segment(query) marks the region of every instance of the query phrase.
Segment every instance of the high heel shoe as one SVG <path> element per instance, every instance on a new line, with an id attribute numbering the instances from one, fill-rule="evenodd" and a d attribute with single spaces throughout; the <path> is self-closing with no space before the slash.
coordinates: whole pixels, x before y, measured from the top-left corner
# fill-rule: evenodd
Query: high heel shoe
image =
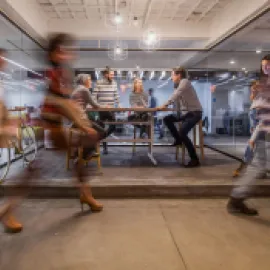
<path id="1" fill-rule="evenodd" d="M 103 210 L 103 205 L 98 203 L 96 200 L 85 195 L 81 194 L 80 197 L 80 201 L 82 213 L 84 210 L 84 204 L 88 205 L 92 212 L 99 212 Z"/>
<path id="2" fill-rule="evenodd" d="M 0 221 L 3 225 L 7 233 L 17 233 L 21 232 L 23 228 L 22 224 L 19 223 L 11 213 L 10 210 L 8 210 L 4 213 L 0 214 Z"/>

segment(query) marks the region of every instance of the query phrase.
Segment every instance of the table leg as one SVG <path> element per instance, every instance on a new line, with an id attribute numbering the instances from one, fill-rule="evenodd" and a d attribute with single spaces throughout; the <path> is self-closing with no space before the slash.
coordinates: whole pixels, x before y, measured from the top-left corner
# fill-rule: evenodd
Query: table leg
<path id="1" fill-rule="evenodd" d="M 157 163 L 157 162 L 153 156 L 153 151 L 154 135 L 154 115 L 151 111 L 150 116 L 150 136 L 149 140 L 150 138 L 149 149 L 148 156 L 149 158 L 156 167 Z"/>

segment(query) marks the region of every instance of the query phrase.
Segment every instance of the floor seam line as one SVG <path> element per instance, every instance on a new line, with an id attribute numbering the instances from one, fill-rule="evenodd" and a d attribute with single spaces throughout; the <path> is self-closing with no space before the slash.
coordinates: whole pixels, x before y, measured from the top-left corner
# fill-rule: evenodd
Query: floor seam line
<path id="1" fill-rule="evenodd" d="M 184 259 L 184 257 L 178 245 L 177 244 L 170 227 L 163 211 L 161 205 L 160 207 L 160 203 L 159 206 L 161 213 L 162 216 L 166 226 L 168 230 L 175 247 L 181 260 L 182 261 L 185 268 L 185 270 L 188 270 L 188 267 Z"/>

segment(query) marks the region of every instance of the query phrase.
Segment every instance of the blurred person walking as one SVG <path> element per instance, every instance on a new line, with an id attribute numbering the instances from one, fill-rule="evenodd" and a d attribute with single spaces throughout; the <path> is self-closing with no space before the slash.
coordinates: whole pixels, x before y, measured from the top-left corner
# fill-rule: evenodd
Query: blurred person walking
<path id="1" fill-rule="evenodd" d="M 48 58 L 51 68 L 47 71 L 47 76 L 49 80 L 48 87 L 41 112 L 44 128 L 49 129 L 50 138 L 54 146 L 61 151 L 66 151 L 68 146 L 62 121 L 64 117 L 75 123 L 82 132 L 77 136 L 73 146 L 77 146 L 82 145 L 86 147 L 92 147 L 99 141 L 99 134 L 91 127 L 91 123 L 85 117 L 81 118 L 81 112 L 78 106 L 70 97 L 72 90 L 72 76 L 70 68 L 68 68 L 70 62 L 73 58 L 73 54 L 68 49 L 74 42 L 73 38 L 67 34 L 56 34 L 49 38 L 48 53 Z M 88 205 L 92 211 L 102 211 L 103 205 L 97 202 L 93 196 L 90 187 L 86 184 L 87 176 L 86 170 L 81 162 L 78 162 L 76 169 L 76 174 L 78 182 L 78 186 L 80 191 L 80 203 L 83 209 L 84 204 Z M 15 220 L 12 215 L 14 209 L 20 200 L 25 196 L 27 191 L 24 188 L 14 196 L 12 196 L 2 210 L 0 215 L 2 223 L 7 231 L 14 233 L 22 231 L 22 225 Z M 25 186 L 33 177 L 35 170 L 28 168 L 25 172 L 25 176 L 20 179 Z"/>
<path id="2" fill-rule="evenodd" d="M 255 209 L 248 206 L 245 202 L 249 195 L 256 182 L 266 170 L 269 161 L 268 158 L 269 142 L 266 141 L 266 137 L 270 132 L 270 55 L 266 55 L 262 60 L 261 67 L 261 74 L 259 84 L 255 87 L 259 91 L 256 98 L 256 104 L 253 105 L 257 107 L 257 118 L 259 119 L 259 123 L 256 127 L 252 135 L 252 141 L 256 140 L 255 148 L 254 153 L 254 157 L 252 161 L 247 167 L 243 175 L 240 177 L 232 191 L 230 197 L 227 207 L 228 212 L 233 214 L 237 213 L 242 214 L 253 216 L 258 215 L 258 211 Z"/>
<path id="3" fill-rule="evenodd" d="M 250 99 L 252 103 L 250 109 L 249 113 L 250 123 L 250 133 L 252 134 L 256 128 L 258 124 L 257 112 L 256 103 L 256 96 L 257 98 L 259 92 L 256 86 L 259 84 L 259 81 L 254 80 L 256 81 L 252 81 L 251 86 L 251 90 Z M 244 155 L 243 160 L 238 168 L 234 171 L 233 176 L 234 177 L 238 177 L 243 169 L 245 169 L 248 164 L 252 161 L 254 152 L 253 151 L 255 146 L 256 140 L 254 140 L 254 136 L 251 136 L 251 137 L 246 148 Z"/>

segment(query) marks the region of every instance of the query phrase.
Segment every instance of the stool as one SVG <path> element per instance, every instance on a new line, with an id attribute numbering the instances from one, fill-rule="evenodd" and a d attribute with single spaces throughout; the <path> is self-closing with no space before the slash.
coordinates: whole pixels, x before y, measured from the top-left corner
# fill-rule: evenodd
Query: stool
<path id="1" fill-rule="evenodd" d="M 197 134 L 197 127 L 198 125 L 199 133 L 199 145 L 198 145 L 200 149 L 200 160 L 201 162 L 204 161 L 204 139 L 203 128 L 203 124 L 202 120 L 200 120 L 193 129 L 193 135 L 195 150 L 197 147 L 197 143 L 196 145 L 197 138 L 196 140 Z M 186 149 L 183 143 L 182 145 L 182 164 L 184 164 L 185 158 L 185 151 Z M 176 160 L 180 159 L 179 158 L 179 150 L 180 146 L 177 146 L 176 149 Z"/>
<path id="2" fill-rule="evenodd" d="M 96 161 L 98 170 L 101 170 L 101 161 L 100 148 L 100 144 L 98 143 L 96 147 L 96 150 L 97 154 L 88 159 L 87 160 L 83 159 L 83 147 L 81 146 L 78 147 L 78 157 L 79 161 L 82 161 L 86 166 L 91 161 Z M 68 141 L 67 139 L 68 146 L 66 158 L 66 169 L 69 170 L 70 168 L 70 160 L 74 158 L 72 156 L 71 158 L 71 154 L 72 146 L 71 148 L 72 136 L 72 131 L 76 129 L 69 128 L 68 133 Z"/>

